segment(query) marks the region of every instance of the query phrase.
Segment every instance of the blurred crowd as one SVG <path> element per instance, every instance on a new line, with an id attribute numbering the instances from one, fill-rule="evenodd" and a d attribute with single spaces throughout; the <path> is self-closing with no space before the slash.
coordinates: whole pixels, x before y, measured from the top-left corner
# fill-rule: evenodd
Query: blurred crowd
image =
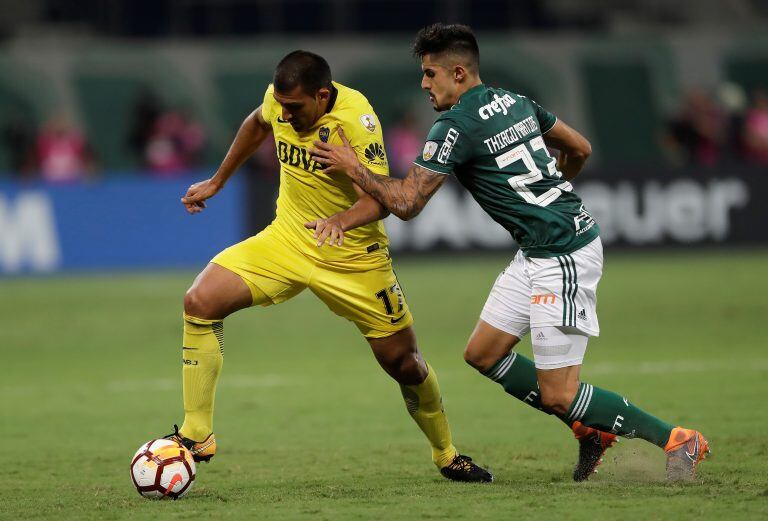
<path id="1" fill-rule="evenodd" d="M 748 163 L 768 167 L 768 91 L 757 89 L 748 97 L 738 85 L 726 84 L 713 93 L 701 88 L 692 88 L 686 93 L 680 111 L 668 122 L 664 137 L 664 145 L 671 162 L 678 166 L 714 166 L 725 163 Z"/>
<path id="2" fill-rule="evenodd" d="M 189 111 L 182 108 L 166 108 L 151 91 L 146 90 L 138 98 L 133 110 L 133 120 L 128 136 L 128 143 L 134 154 L 138 159 L 142 169 L 160 177 L 176 176 L 201 165 L 206 141 L 206 136 L 202 125 L 193 119 Z"/>
<path id="3" fill-rule="evenodd" d="M 385 128 L 385 144 L 388 156 L 391 175 L 397 177 L 404 177 L 412 165 L 417 156 L 421 154 L 428 128 L 422 128 L 412 110 L 406 110 L 391 128 Z"/>
<path id="4" fill-rule="evenodd" d="M 80 180 L 94 174 L 94 157 L 86 139 L 67 113 L 62 111 L 55 114 L 38 129 L 33 128 L 28 121 L 20 117 L 13 117 L 2 130 L 2 138 L 11 171 L 26 179 L 38 177 L 48 182 L 67 182 Z"/>
<path id="5" fill-rule="evenodd" d="M 738 86 L 728 84 L 714 91 L 694 87 L 684 94 L 680 108 L 666 124 L 662 132 L 662 146 L 669 163 L 678 167 L 707 167 L 736 163 L 768 166 L 768 91 L 759 89 L 747 96 Z M 9 168 L 23 179 L 37 179 L 57 183 L 84 180 L 99 175 L 100 163 L 85 134 L 65 110 L 54 114 L 38 128 L 34 128 L 22 117 L 9 117 L 0 128 L 0 153 L 4 151 Z M 164 105 L 152 91 L 145 90 L 136 98 L 124 138 L 124 147 L 129 151 L 136 169 L 158 178 L 179 176 L 190 170 L 205 167 L 207 138 L 204 128 L 187 109 Z M 415 111 L 403 109 L 392 118 L 393 123 L 385 126 L 385 142 L 393 176 L 403 177 L 421 150 L 427 128 L 415 117 Z M 249 163 L 249 171 L 277 173 L 278 167 L 273 146 L 269 140 Z"/>
<path id="6" fill-rule="evenodd" d="M 11 171 L 23 179 L 39 179 L 47 182 L 62 183 L 82 180 L 98 176 L 101 169 L 98 156 L 94 151 L 86 136 L 71 114 L 62 110 L 55 113 L 37 129 L 19 114 L 10 118 L 0 130 L 0 147 L 4 148 Z M 152 92 L 147 90 L 139 95 L 132 110 L 131 121 L 126 132 L 124 146 L 130 151 L 136 168 L 157 177 L 170 177 L 183 175 L 191 169 L 202 166 L 206 135 L 202 125 L 183 108 L 165 107 Z"/>

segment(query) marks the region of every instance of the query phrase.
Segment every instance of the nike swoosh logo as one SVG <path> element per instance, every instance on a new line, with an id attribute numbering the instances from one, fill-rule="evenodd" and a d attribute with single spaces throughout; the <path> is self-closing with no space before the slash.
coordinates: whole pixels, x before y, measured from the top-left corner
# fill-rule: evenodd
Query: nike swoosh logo
<path id="1" fill-rule="evenodd" d="M 172 492 L 172 491 L 176 484 L 182 481 L 183 480 L 182 476 L 178 473 L 172 477 L 172 478 L 164 495 L 167 495 Z"/>
<path id="2" fill-rule="evenodd" d="M 280 117 L 278 115 L 277 120 L 277 122 L 280 123 L 289 123 L 289 122 L 284 120 Z"/>
<path id="3" fill-rule="evenodd" d="M 407 314 L 404 314 L 397 318 L 393 318 L 391 319 L 391 323 L 393 323 L 393 324 L 398 322 Z"/>
<path id="4" fill-rule="evenodd" d="M 696 462 L 696 455 L 698 454 L 699 450 L 699 441 L 698 436 L 696 436 L 694 449 L 693 454 L 690 453 L 686 450 L 685 452 L 691 461 Z"/>

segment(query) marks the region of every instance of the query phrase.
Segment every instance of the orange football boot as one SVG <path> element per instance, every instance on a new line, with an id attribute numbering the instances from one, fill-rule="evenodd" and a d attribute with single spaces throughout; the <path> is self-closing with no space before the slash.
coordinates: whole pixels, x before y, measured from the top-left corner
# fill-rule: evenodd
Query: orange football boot
<path id="1" fill-rule="evenodd" d="M 707 457 L 710 452 L 709 444 L 702 434 L 697 431 L 676 426 L 672 431 L 668 441 L 664 448 L 667 455 L 666 469 L 667 473 L 667 479 L 671 481 L 689 481 L 694 479 L 698 463 Z"/>

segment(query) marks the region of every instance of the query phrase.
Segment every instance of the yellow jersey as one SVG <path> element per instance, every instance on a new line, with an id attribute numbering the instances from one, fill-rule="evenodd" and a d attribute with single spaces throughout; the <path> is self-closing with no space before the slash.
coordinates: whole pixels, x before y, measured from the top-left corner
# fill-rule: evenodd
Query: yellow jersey
<path id="1" fill-rule="evenodd" d="M 326 218 L 351 207 L 358 198 L 350 179 L 344 175 L 328 175 L 322 172 L 323 165 L 311 160 L 309 151 L 313 146 L 313 141 L 319 140 L 335 144 L 342 144 L 337 128 L 342 127 L 346 136 L 361 162 L 373 173 L 385 175 L 389 173 L 381 126 L 373 108 L 362 93 L 333 81 L 335 93 L 329 102 L 327 112 L 307 131 L 299 133 L 288 123 L 282 120 L 282 108 L 273 96 L 273 86 L 269 85 L 265 93 L 262 108 L 263 118 L 272 126 L 280 169 L 280 186 L 275 219 L 272 224 L 285 238 L 307 255 L 323 261 L 349 261 L 384 248 L 389 244 L 382 221 L 376 221 L 345 232 L 344 245 L 330 247 L 327 243 L 322 247 L 318 247 L 312 231 L 305 228 L 304 223 L 320 218 Z"/>

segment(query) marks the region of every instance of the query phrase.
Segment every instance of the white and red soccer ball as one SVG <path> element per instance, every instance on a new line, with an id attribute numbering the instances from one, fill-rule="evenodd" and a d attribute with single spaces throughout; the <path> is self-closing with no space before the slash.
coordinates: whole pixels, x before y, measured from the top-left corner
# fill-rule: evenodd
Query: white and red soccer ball
<path id="1" fill-rule="evenodd" d="M 149 498 L 161 499 L 166 498 L 177 499 L 185 495 L 191 489 L 196 473 L 196 468 L 192 455 L 189 450 L 179 443 L 168 439 L 154 439 L 142 445 L 137 451 L 131 461 L 130 471 L 132 480 L 138 492 L 143 496 Z"/>

